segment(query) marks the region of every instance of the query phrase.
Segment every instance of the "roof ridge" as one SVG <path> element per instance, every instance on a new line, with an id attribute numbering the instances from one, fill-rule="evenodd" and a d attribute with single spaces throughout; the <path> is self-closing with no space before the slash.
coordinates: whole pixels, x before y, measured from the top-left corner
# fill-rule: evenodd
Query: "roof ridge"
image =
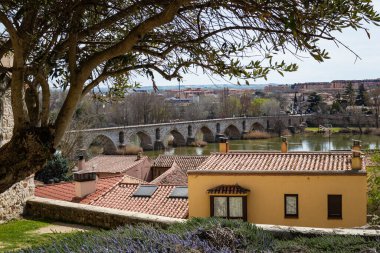
<path id="1" fill-rule="evenodd" d="M 45 184 L 45 183 L 42 185 L 36 185 L 35 188 L 43 187 L 52 186 L 67 184 L 71 184 L 75 182 L 73 181 L 62 181 L 60 182 L 48 184 Z"/>

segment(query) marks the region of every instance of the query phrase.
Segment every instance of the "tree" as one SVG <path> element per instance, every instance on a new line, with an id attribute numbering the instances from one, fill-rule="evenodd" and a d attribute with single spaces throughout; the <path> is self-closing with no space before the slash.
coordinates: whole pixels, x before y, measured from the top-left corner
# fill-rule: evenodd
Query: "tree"
<path id="1" fill-rule="evenodd" d="M 262 115 L 266 116 L 279 115 L 280 113 L 281 108 L 280 107 L 280 102 L 277 100 L 273 98 L 272 99 L 268 99 L 263 102 L 260 107 L 260 108 Z"/>
<path id="2" fill-rule="evenodd" d="M 372 106 L 375 111 L 374 116 L 375 118 L 376 128 L 379 128 L 379 124 L 380 106 L 380 87 L 374 87 L 376 88 L 372 89 L 370 93 L 371 103 Z"/>
<path id="3" fill-rule="evenodd" d="M 368 95 L 363 83 L 362 82 L 359 86 L 358 90 L 358 94 L 356 98 L 356 105 L 361 106 L 367 106 L 368 104 Z"/>
<path id="4" fill-rule="evenodd" d="M 293 53 L 306 52 L 319 62 L 329 57 L 327 52 L 318 46 L 321 39 L 341 43 L 334 37 L 333 33 L 349 27 L 368 32 L 363 23 L 380 23 L 380 17 L 374 10 L 370 0 L 328 1 L 277 1 L 203 0 L 199 1 L 183 0 L 143 0 L 139 1 L 125 0 L 100 0 L 96 1 L 76 0 L 23 0 L 5 0 L 0 2 L 0 58 L 7 55 L 13 57 L 12 67 L 0 66 L 1 75 L 10 77 L 7 85 L 11 90 L 11 99 L 14 118 L 13 139 L 0 149 L 0 192 L 4 191 L 14 183 L 41 169 L 55 151 L 66 131 L 81 99 L 99 84 L 108 84 L 112 92 L 119 95 L 127 88 L 135 85 L 133 78 L 137 75 L 145 75 L 151 78 L 155 89 L 154 75 L 161 74 L 165 79 L 180 78 L 193 67 L 228 78 L 253 79 L 264 77 L 271 71 L 296 71 L 297 65 L 273 61 L 272 56 L 279 51 Z M 53 86 L 65 89 L 68 93 L 55 120 L 49 121 L 50 110 L 49 105 L 51 90 Z M 248 62 L 240 62 L 241 57 L 251 52 L 255 55 L 263 55 Z"/>
<path id="5" fill-rule="evenodd" d="M 349 82 L 346 87 L 344 93 L 344 97 L 347 102 L 348 107 L 349 106 L 351 106 L 355 105 L 356 95 L 355 97 L 355 92 L 353 88 L 353 86 L 351 82 Z"/>
<path id="6" fill-rule="evenodd" d="M 51 183 L 55 182 L 66 181 L 70 179 L 70 177 L 68 174 L 68 161 L 60 154 L 55 154 L 51 160 L 49 160 L 42 170 L 38 171 L 35 176 L 36 179 L 45 183 Z"/>
<path id="7" fill-rule="evenodd" d="M 307 101 L 309 105 L 308 107 L 308 111 L 311 112 L 319 112 L 320 110 L 319 106 L 321 102 L 322 99 L 320 95 L 315 92 L 312 92 L 308 97 Z"/>

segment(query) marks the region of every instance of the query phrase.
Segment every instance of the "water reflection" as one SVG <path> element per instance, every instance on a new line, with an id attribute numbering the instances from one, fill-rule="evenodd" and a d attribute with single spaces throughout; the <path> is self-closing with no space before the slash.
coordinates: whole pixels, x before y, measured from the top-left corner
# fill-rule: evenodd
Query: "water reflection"
<path id="1" fill-rule="evenodd" d="M 329 137 L 324 135 L 314 134 L 303 135 L 300 134 L 288 137 L 289 149 L 291 151 L 317 151 L 340 150 L 350 150 L 352 145 L 352 139 L 362 140 L 362 147 L 365 149 L 376 149 L 380 148 L 380 136 L 364 135 L 334 134 Z M 277 137 L 263 140 L 230 140 L 230 150 L 263 150 L 280 151 L 281 138 Z M 144 153 L 150 156 L 157 156 L 160 154 L 166 154 L 171 155 L 175 154 L 180 155 L 207 155 L 213 152 L 218 152 L 218 143 L 210 143 L 205 147 L 183 147 L 171 148 L 160 151 L 149 151 Z"/>

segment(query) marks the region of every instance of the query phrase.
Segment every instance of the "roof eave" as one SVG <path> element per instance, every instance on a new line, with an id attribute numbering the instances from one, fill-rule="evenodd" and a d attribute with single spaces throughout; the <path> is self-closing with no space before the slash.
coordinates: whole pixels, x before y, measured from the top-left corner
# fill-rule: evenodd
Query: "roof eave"
<path id="1" fill-rule="evenodd" d="M 367 175 L 367 174 L 366 170 L 355 170 L 333 171 L 284 171 L 278 170 L 264 171 L 260 171 L 236 170 L 232 171 L 220 170 L 190 170 L 186 172 L 189 174 L 249 174 L 266 175 L 264 174 L 271 175 L 345 175 L 354 176 L 358 175 L 363 176 Z"/>

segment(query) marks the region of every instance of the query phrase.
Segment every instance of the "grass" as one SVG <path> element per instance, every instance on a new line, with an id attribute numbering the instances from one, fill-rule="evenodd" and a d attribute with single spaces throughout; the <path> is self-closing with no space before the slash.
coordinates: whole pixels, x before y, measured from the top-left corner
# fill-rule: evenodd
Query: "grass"
<path id="1" fill-rule="evenodd" d="M 319 132 L 319 127 L 309 127 L 305 128 L 305 131 L 308 132 L 312 132 L 316 133 Z M 330 128 L 333 134 L 334 133 L 338 133 L 342 131 L 342 129 L 346 129 L 345 128 L 337 127 L 332 127 L 334 128 Z M 348 128 L 351 129 L 355 129 L 353 128 Z"/>
<path id="2" fill-rule="evenodd" d="M 34 232 L 41 228 L 51 225 L 51 223 L 45 221 L 29 220 L 15 220 L 9 222 L 5 224 L 0 224 L 0 252 L 6 252 L 11 250 L 15 250 L 28 247 L 37 246 L 50 242 L 54 239 L 63 238 L 64 234 L 55 233 L 51 234 L 38 234 Z"/>
<path id="3" fill-rule="evenodd" d="M 24 253 L 47 252 L 92 252 L 96 253 L 105 252 L 200 252 L 305 252 L 378 252 L 380 248 L 380 241 L 367 239 L 357 236 L 339 236 L 335 235 L 327 236 L 303 237 L 286 234 L 278 234 L 274 235 L 248 223 L 236 220 L 226 220 L 210 218 L 195 218 L 183 223 L 174 224 L 165 229 L 149 225 L 131 225 L 108 231 L 93 231 L 67 235 L 43 246 L 37 246 L 19 251 Z"/>

